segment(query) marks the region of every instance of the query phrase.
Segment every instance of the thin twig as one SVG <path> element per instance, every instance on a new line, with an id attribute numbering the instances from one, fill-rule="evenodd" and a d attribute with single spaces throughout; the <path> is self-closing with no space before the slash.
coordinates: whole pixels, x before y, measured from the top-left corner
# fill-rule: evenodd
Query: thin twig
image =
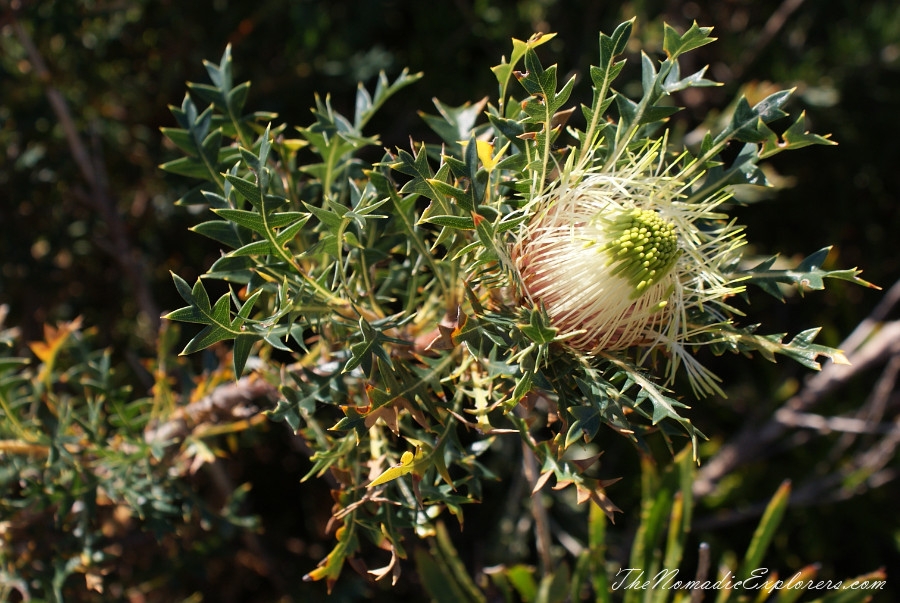
<path id="1" fill-rule="evenodd" d="M 880 422 L 884 416 L 896 387 L 898 374 L 900 374 L 900 355 L 895 355 L 890 360 L 872 389 L 866 402 L 855 415 L 859 418 L 872 422 Z M 851 446 L 858 436 L 854 434 L 847 433 L 840 437 L 829 454 L 829 459 L 833 461 L 838 458 Z"/>
<path id="2" fill-rule="evenodd" d="M 690 603 L 701 603 L 705 595 L 705 591 L 701 586 L 707 579 L 710 566 L 710 548 L 708 543 L 703 542 L 699 545 L 698 556 L 698 565 L 695 579 L 696 587 L 691 592 Z"/>
<path id="3" fill-rule="evenodd" d="M 842 348 L 849 351 L 857 349 L 877 328 L 879 324 L 885 322 L 890 314 L 900 303 L 900 279 L 898 279 L 884 294 L 876 305 L 865 319 L 860 322 L 842 344 Z"/>
<path id="4" fill-rule="evenodd" d="M 542 575 L 549 575 L 553 569 L 551 549 L 552 536 L 547 511 L 541 501 L 539 492 L 533 492 L 531 504 L 532 513 L 535 523 L 535 533 L 538 552 L 541 563 Z M 539 475 L 536 457 L 533 450 L 523 441 L 522 445 L 523 457 L 523 467 L 525 476 L 532 489 L 537 486 Z"/>
<path id="5" fill-rule="evenodd" d="M 146 442 L 163 442 L 171 444 L 178 444 L 191 434 L 194 429 L 202 424 L 215 424 L 236 419 L 245 419 L 248 412 L 247 404 L 262 398 L 273 398 L 277 396 L 276 387 L 252 374 L 235 382 L 217 387 L 209 395 L 174 412 L 165 422 L 145 431 L 144 438 Z"/>
<path id="6" fill-rule="evenodd" d="M 818 414 L 797 412 L 787 409 L 779 409 L 775 414 L 775 420 L 787 427 L 812 429 L 817 431 L 821 434 L 828 434 L 834 432 L 840 432 L 852 434 L 900 434 L 900 429 L 896 425 L 875 423 L 869 420 L 850 417 L 826 417 Z"/>
<path id="7" fill-rule="evenodd" d="M 776 413 L 799 413 L 806 412 L 826 396 L 846 383 L 855 376 L 890 357 L 900 354 L 900 320 L 881 324 L 871 320 L 867 336 L 855 335 L 860 343 L 847 357 L 851 365 L 829 364 L 820 372 L 807 381 L 803 389 L 784 404 Z M 741 465 L 769 454 L 773 449 L 772 444 L 788 430 L 788 426 L 774 417 L 760 425 L 750 425 L 740 432 L 720 449 L 718 453 L 700 468 L 693 488 L 695 496 L 706 496 L 713 491 L 718 481 Z"/>

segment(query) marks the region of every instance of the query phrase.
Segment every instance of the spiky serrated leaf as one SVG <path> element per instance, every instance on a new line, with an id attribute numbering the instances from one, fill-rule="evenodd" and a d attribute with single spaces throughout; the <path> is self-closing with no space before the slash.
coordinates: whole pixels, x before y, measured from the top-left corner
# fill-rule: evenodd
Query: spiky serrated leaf
<path id="1" fill-rule="evenodd" d="M 420 116 L 428 126 L 440 136 L 450 152 L 457 153 L 461 150 L 460 141 L 467 141 L 475 132 L 476 123 L 483 112 L 488 98 L 484 98 L 476 103 L 467 102 L 457 107 L 451 107 L 442 103 L 437 99 L 432 100 L 440 115 L 438 117 L 420 112 Z"/>
<path id="2" fill-rule="evenodd" d="M 713 42 L 717 38 L 710 37 L 713 27 L 699 27 L 695 20 L 689 29 L 683 34 L 679 34 L 674 28 L 667 24 L 664 24 L 664 33 L 663 48 L 670 59 L 675 59 L 680 55 Z"/>
<path id="3" fill-rule="evenodd" d="M 506 102 L 508 88 L 510 80 L 519 61 L 524 57 L 527 51 L 547 42 L 551 40 L 556 34 L 552 34 L 535 33 L 526 41 L 519 40 L 514 38 L 512 39 L 513 49 L 508 62 L 503 58 L 500 65 L 492 67 L 491 70 L 495 75 L 500 85 L 500 104 L 502 108 Z"/>
<path id="4" fill-rule="evenodd" d="M 604 424 L 603 417 L 598 409 L 590 406 L 573 406 L 568 409 L 569 412 L 575 419 L 570 426 L 566 436 L 564 447 L 567 448 L 579 441 L 583 441 L 588 442 L 592 441 L 599 431 L 600 427 Z"/>
<path id="5" fill-rule="evenodd" d="M 723 84 L 704 78 L 708 66 L 705 66 L 700 70 L 684 78 L 680 77 L 680 67 L 678 63 L 674 63 L 672 68 L 662 84 L 662 89 L 665 93 L 669 94 L 692 87 L 713 87 L 720 86 Z"/>
<path id="6" fill-rule="evenodd" d="M 822 268 L 831 249 L 830 245 L 804 258 L 794 269 L 777 270 L 771 268 L 777 260 L 777 256 L 769 258 L 749 270 L 735 274 L 743 283 L 754 284 L 781 301 L 785 297 L 778 284 L 796 286 L 802 294 L 804 290 L 821 290 L 825 288 L 824 279 L 831 279 L 847 281 L 871 288 L 879 288 L 857 276 L 862 272 L 857 269 L 826 270 Z"/>
<path id="7" fill-rule="evenodd" d="M 780 138 L 772 132 L 767 138 L 759 154 L 761 159 L 770 157 L 785 150 L 797 149 L 812 145 L 836 145 L 837 143 L 829 139 L 828 135 L 823 136 L 811 133 L 805 128 L 805 111 L 802 111 L 795 122 L 784 132 Z"/>
<path id="8" fill-rule="evenodd" d="M 358 88 L 354 113 L 354 127 L 361 131 L 375 113 L 389 98 L 400 90 L 422 78 L 422 72 L 410 74 L 408 69 L 404 68 L 394 82 L 390 83 L 384 71 L 379 72 L 377 83 L 373 94 L 369 95 L 361 83 Z"/>

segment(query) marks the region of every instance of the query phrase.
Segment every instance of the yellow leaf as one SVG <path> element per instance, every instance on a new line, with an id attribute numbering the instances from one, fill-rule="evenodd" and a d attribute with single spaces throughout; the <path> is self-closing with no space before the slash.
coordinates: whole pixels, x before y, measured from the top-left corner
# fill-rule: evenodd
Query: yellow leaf
<path id="1" fill-rule="evenodd" d="M 419 451 L 415 455 L 411 452 L 406 450 L 401 457 L 400 463 L 396 464 L 385 471 L 370 483 L 367 488 L 376 487 L 405 475 L 413 471 L 416 461 L 420 460 L 425 455 Z"/>
<path id="2" fill-rule="evenodd" d="M 493 143 L 482 140 L 476 140 L 476 148 L 478 157 L 486 171 L 490 174 L 501 158 L 509 147 L 509 143 L 505 144 L 497 153 L 493 153 L 494 146 Z M 462 140 L 458 142 L 465 148 L 468 144 L 468 140 Z"/>
<path id="3" fill-rule="evenodd" d="M 82 320 L 80 316 L 73 321 L 62 323 L 58 328 L 48 325 L 44 325 L 44 341 L 33 342 L 28 345 L 32 351 L 40 360 L 46 364 L 51 364 L 59 350 L 65 343 L 71 334 L 80 329 Z"/>

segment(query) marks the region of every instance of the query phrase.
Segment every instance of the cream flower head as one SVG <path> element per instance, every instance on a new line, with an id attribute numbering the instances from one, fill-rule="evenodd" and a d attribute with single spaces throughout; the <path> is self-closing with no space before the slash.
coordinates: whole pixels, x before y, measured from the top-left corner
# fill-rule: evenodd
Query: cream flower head
<path id="1" fill-rule="evenodd" d="M 679 366 L 684 366 L 696 393 L 718 392 L 717 379 L 689 353 L 688 347 L 713 341 L 717 326 L 727 321 L 725 310 L 735 313 L 725 300 L 744 289 L 722 270 L 745 243 L 741 227 L 718 210 L 731 195 L 724 191 L 700 200 L 691 196 L 691 189 L 704 178 L 696 163 L 678 157 L 666 163 L 666 138 L 652 141 L 608 171 L 563 169 L 558 179 L 533 200 L 526 209 L 531 215 L 513 243 L 512 259 L 527 301 L 542 306 L 568 346 L 592 356 L 633 348 L 641 349 L 641 363 L 652 350 L 663 350 L 669 357 L 668 381 L 672 381 Z M 704 321 L 697 325 L 691 319 L 703 309 Z"/>

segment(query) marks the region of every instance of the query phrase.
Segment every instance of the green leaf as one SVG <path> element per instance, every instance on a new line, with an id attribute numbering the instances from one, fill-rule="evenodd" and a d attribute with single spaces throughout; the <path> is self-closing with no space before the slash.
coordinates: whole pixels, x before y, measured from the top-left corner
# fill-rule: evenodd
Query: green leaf
<path id="1" fill-rule="evenodd" d="M 626 60 L 615 61 L 625 50 L 632 31 L 635 19 L 620 23 L 610 37 L 600 32 L 599 43 L 600 65 L 590 67 L 590 75 L 593 86 L 593 101 L 590 108 L 583 107 L 583 111 L 588 124 L 584 132 L 580 154 L 580 160 L 587 160 L 595 149 L 596 142 L 607 125 L 603 118 L 615 96 L 608 98 L 612 83 L 618 76 L 624 67 Z"/>
<path id="2" fill-rule="evenodd" d="M 601 70 L 608 75 L 610 67 L 615 64 L 615 58 L 625 52 L 629 38 L 630 38 L 634 23 L 636 19 L 633 18 L 618 25 L 611 36 L 607 36 L 601 32 L 599 38 L 600 58 Z"/>
<path id="3" fill-rule="evenodd" d="M 604 423 L 602 415 L 599 409 L 589 406 L 570 406 L 567 411 L 576 419 L 571 424 L 566 436 L 564 447 L 568 448 L 575 443 L 581 440 L 588 442 L 592 441 L 596 436 L 600 428 Z"/>
<path id="4" fill-rule="evenodd" d="M 714 87 L 721 86 L 721 83 L 703 78 L 708 67 L 706 66 L 693 74 L 683 78 L 680 77 L 680 68 L 678 63 L 674 63 L 671 70 L 662 84 L 662 90 L 667 94 L 669 94 L 692 87 Z"/>
<path id="5" fill-rule="evenodd" d="M 309 214 L 302 212 L 289 212 L 273 213 L 264 217 L 255 211 L 251 211 L 232 209 L 213 209 L 214 213 L 229 221 L 252 230 L 260 234 L 266 234 L 270 229 L 281 228 L 298 221 L 306 222 L 309 218 Z"/>
<path id="6" fill-rule="evenodd" d="M 487 599 L 473 582 L 452 543 L 444 525 L 439 522 L 436 526 L 436 535 L 428 553 L 423 549 L 416 550 L 415 557 L 417 570 L 423 585 L 433 600 L 439 603 L 486 603 Z"/>
<path id="7" fill-rule="evenodd" d="M 813 370 L 821 370 L 821 366 L 818 360 L 819 357 L 826 357 L 836 364 L 850 364 L 843 352 L 837 349 L 812 343 L 821 329 L 817 327 L 800 332 L 788 343 L 783 343 L 784 333 L 764 336 L 747 333 L 738 334 L 737 339 L 743 349 L 759 351 L 767 360 L 775 362 L 775 354 L 785 355 Z"/>
<path id="8" fill-rule="evenodd" d="M 210 173 L 209 164 L 193 157 L 184 157 L 161 164 L 159 169 L 175 174 L 198 179 L 207 179 Z"/>
<path id="9" fill-rule="evenodd" d="M 529 312 L 529 324 L 525 325 L 520 325 L 520 330 L 532 341 L 540 345 L 548 344 L 554 341 L 558 333 L 557 329 L 551 326 L 549 320 L 541 311 L 534 309 Z"/>
<path id="10" fill-rule="evenodd" d="M 457 107 L 451 107 L 442 103 L 437 99 L 432 100 L 440 115 L 434 116 L 423 113 L 419 114 L 426 124 L 440 136 L 446 145 L 449 152 L 456 155 L 461 154 L 461 141 L 469 140 L 475 133 L 476 123 L 483 113 L 487 97 L 476 103 L 467 102 Z"/>
<path id="11" fill-rule="evenodd" d="M 476 227 L 472 217 L 445 215 L 440 215 L 427 218 L 420 220 L 423 222 L 451 228 L 459 230 L 472 230 Z"/>
<path id="12" fill-rule="evenodd" d="M 236 138 L 246 147 L 250 147 L 252 133 L 247 123 L 254 119 L 272 116 L 258 115 L 241 116 L 250 86 L 249 81 L 235 86 L 233 82 L 231 47 L 229 43 L 225 49 L 218 65 L 209 61 L 203 61 L 212 85 L 189 82 L 188 87 L 191 92 L 205 101 L 212 104 L 216 109 L 222 113 L 227 121 L 222 127 L 228 131 L 228 135 Z"/>
<path id="13" fill-rule="evenodd" d="M 247 257 L 260 256 L 277 255 L 279 249 L 269 241 L 263 240 L 249 243 L 231 251 L 228 255 L 230 257 Z"/>
<path id="14" fill-rule="evenodd" d="M 465 211 L 473 211 L 475 207 L 475 201 L 472 189 L 462 189 L 437 179 L 428 179 L 427 184 L 443 195 L 452 197 L 457 200 L 461 208 Z"/>
<path id="15" fill-rule="evenodd" d="M 781 140 L 773 132 L 768 136 L 761 149 L 759 155 L 761 159 L 770 157 L 785 150 L 797 149 L 812 145 L 836 145 L 837 143 L 829 139 L 827 135 L 823 136 L 811 133 L 805 129 L 805 111 L 803 111 L 798 118 L 782 135 Z"/>
<path id="16" fill-rule="evenodd" d="M 379 72 L 377 84 L 373 96 L 369 94 L 363 86 L 359 84 L 355 103 L 354 120 L 354 128 L 359 132 L 363 128 L 382 105 L 394 94 L 405 87 L 421 79 L 422 73 L 410 74 L 408 69 L 404 68 L 394 82 L 390 83 L 384 71 Z"/>
<path id="17" fill-rule="evenodd" d="M 160 131 L 183 152 L 190 157 L 195 158 L 199 156 L 198 148 L 193 136 L 189 130 L 177 128 L 161 127 Z"/>
<path id="18" fill-rule="evenodd" d="M 261 205 L 262 199 L 265 195 L 265 191 L 261 189 L 258 183 L 234 175 L 228 174 L 224 177 L 237 192 L 258 209 Z"/>
<path id="19" fill-rule="evenodd" d="M 715 139 L 713 148 L 720 149 L 728 139 L 735 139 L 743 142 L 762 143 L 769 139 L 769 129 L 765 124 L 787 115 L 781 108 L 791 95 L 792 89 L 773 93 L 751 108 L 745 97 L 741 96 L 738 100 L 729 124 Z"/>
<path id="20" fill-rule="evenodd" d="M 344 214 L 347 212 L 347 208 L 341 206 L 333 203 L 327 203 L 327 208 L 322 208 L 303 202 L 307 209 L 315 216 L 328 232 L 335 233 L 344 226 L 345 222 Z"/>
<path id="21" fill-rule="evenodd" d="M 748 578 L 754 569 L 761 567 L 764 555 L 773 538 L 787 508 L 789 502 L 791 486 L 789 481 L 784 481 L 769 503 L 754 533 L 743 560 L 737 574 L 738 579 Z"/>
<path id="22" fill-rule="evenodd" d="M 274 421 L 285 421 L 295 434 L 300 429 L 301 419 L 300 415 L 296 409 L 296 405 L 291 403 L 284 399 L 282 399 L 277 402 L 276 408 L 263 411 L 263 414 Z"/>
<path id="23" fill-rule="evenodd" d="M 828 278 L 852 282 L 856 284 L 871 288 L 879 288 L 857 276 L 862 272 L 857 269 L 826 270 L 821 268 L 831 250 L 830 246 L 821 249 L 805 258 L 794 269 L 778 270 L 773 270 L 772 267 L 777 259 L 777 255 L 767 259 L 750 269 L 736 274 L 737 278 L 744 283 L 756 285 L 779 300 L 783 300 L 784 296 L 778 284 L 796 286 L 801 294 L 807 290 L 821 290 L 825 288 L 824 279 Z"/>
<path id="24" fill-rule="evenodd" d="M 630 380 L 637 384 L 640 389 L 638 394 L 635 398 L 635 405 L 638 406 L 646 400 L 650 400 L 652 407 L 652 422 L 655 426 L 667 418 L 678 422 L 692 440 L 696 453 L 697 437 L 705 437 L 689 420 L 680 416 L 675 407 L 686 408 L 691 408 L 686 405 L 664 394 L 664 390 L 652 382 L 636 367 L 622 359 L 604 354 L 603 356 L 612 364 L 625 372 Z"/>
<path id="25" fill-rule="evenodd" d="M 352 371 L 362 363 L 369 360 L 372 356 L 376 356 L 389 366 L 392 365 L 390 356 L 382 345 L 386 343 L 408 345 L 408 343 L 402 340 L 385 336 L 382 331 L 375 328 L 362 317 L 359 322 L 360 331 L 364 340 L 350 346 L 351 356 L 341 372 L 346 373 Z"/>
<path id="26" fill-rule="evenodd" d="M 239 378 L 242 374 L 245 366 L 250 354 L 253 344 L 262 338 L 254 334 L 242 334 L 234 337 L 233 354 L 233 365 L 235 378 Z"/>
<path id="27" fill-rule="evenodd" d="M 168 320 L 206 324 L 206 314 L 195 306 L 187 306 L 169 313 L 164 317 Z"/>
<path id="28" fill-rule="evenodd" d="M 380 144 L 377 137 L 366 137 L 342 115 L 332 109 L 330 97 L 326 96 L 324 101 L 316 94 L 316 107 L 313 112 L 317 122 L 306 128 L 298 128 L 298 132 L 308 141 L 311 149 L 323 159 L 320 165 L 306 165 L 299 168 L 321 179 L 322 189 L 329 194 L 333 193 L 333 186 L 346 171 L 355 152 L 368 146 Z"/>
<path id="29" fill-rule="evenodd" d="M 689 29 L 681 36 L 676 30 L 668 24 L 664 24 L 664 35 L 663 48 L 669 58 L 674 60 L 680 55 L 717 40 L 709 35 L 712 31 L 713 27 L 699 27 L 695 21 Z"/>
<path id="30" fill-rule="evenodd" d="M 551 33 L 546 34 L 540 33 L 535 33 L 526 41 L 522 41 L 514 38 L 512 39 L 513 49 L 508 62 L 504 56 L 500 64 L 491 68 L 500 85 L 500 90 L 499 101 L 501 109 L 505 106 L 508 90 L 509 82 L 519 61 L 524 57 L 527 51 L 547 42 L 551 40 L 557 34 Z"/>
<path id="31" fill-rule="evenodd" d="M 545 575 L 542 579 L 535 599 L 535 603 L 562 603 L 567 600 L 569 593 L 570 574 L 568 564 L 564 562 L 552 570 L 549 575 Z"/>
<path id="32" fill-rule="evenodd" d="M 163 133 L 173 141 L 187 156 L 166 163 L 160 166 L 165 171 L 189 177 L 210 181 L 221 187 L 222 181 L 219 168 L 220 163 L 221 129 L 211 130 L 213 106 L 198 114 L 196 107 L 187 94 L 180 108 L 170 106 L 170 110 L 181 128 L 177 129 L 164 129 Z"/>
<path id="33" fill-rule="evenodd" d="M 549 125 L 553 117 L 562 107 L 568 99 L 574 86 L 575 76 L 569 79 L 563 87 L 557 93 L 557 65 L 552 65 L 544 70 L 534 49 L 529 49 L 525 55 L 525 65 L 528 71 L 519 76 L 519 82 L 533 98 L 525 101 L 523 109 L 528 114 L 530 123 Z"/>
<path id="34" fill-rule="evenodd" d="M 257 291 L 245 302 L 237 318 L 231 321 L 230 301 L 232 297 L 230 293 L 223 294 L 212 307 L 203 283 L 198 279 L 192 289 L 180 276 L 172 273 L 174 282 L 179 293 L 189 306 L 174 311 L 163 317 L 169 320 L 176 320 L 203 324 L 207 325 L 186 345 L 180 355 L 186 355 L 206 348 L 218 342 L 243 336 L 235 355 L 235 367 L 243 368 L 249 352 L 248 343 L 252 343 L 246 337 L 260 338 L 258 334 L 246 331 L 244 323 L 262 291 Z"/>
<path id="35" fill-rule="evenodd" d="M 451 213 L 450 203 L 447 199 L 446 195 L 433 185 L 431 181 L 434 179 L 444 183 L 450 175 L 449 165 L 443 164 L 436 174 L 431 169 L 428 163 L 426 146 L 420 145 L 414 156 L 405 151 L 399 151 L 398 155 L 399 161 L 391 164 L 390 168 L 413 178 L 404 184 L 400 191 L 403 195 L 417 194 L 433 201 L 432 206 L 435 211 L 440 211 L 445 214 Z M 428 215 L 428 209 L 424 214 Z"/>
<path id="36" fill-rule="evenodd" d="M 219 325 L 212 324 L 207 326 L 202 330 L 185 346 L 180 355 L 188 355 L 204 349 L 224 340 L 233 339 L 235 335 L 226 328 Z"/>
<path id="37" fill-rule="evenodd" d="M 191 231 L 200 234 L 217 241 L 231 248 L 240 247 L 242 243 L 240 236 L 229 222 L 218 220 L 213 220 L 200 223 L 190 228 Z"/>
<path id="38" fill-rule="evenodd" d="M 523 565 L 515 565 L 506 569 L 504 573 L 506 577 L 515 589 L 524 603 L 530 603 L 534 601 L 537 595 L 538 589 L 538 585 L 534 578 L 534 568 Z"/>

